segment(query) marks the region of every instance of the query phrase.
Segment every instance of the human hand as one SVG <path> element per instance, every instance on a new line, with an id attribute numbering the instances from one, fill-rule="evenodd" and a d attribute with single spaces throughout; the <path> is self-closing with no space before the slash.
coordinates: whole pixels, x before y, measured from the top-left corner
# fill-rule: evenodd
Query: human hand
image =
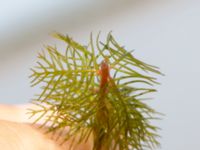
<path id="1" fill-rule="evenodd" d="M 62 145 L 59 144 L 59 141 L 53 139 L 51 134 L 46 134 L 44 133 L 44 129 L 42 130 L 31 124 L 34 120 L 35 119 L 29 119 L 29 117 L 27 114 L 27 108 L 31 108 L 36 107 L 30 104 L 24 105 L 5 105 L 1 104 L 0 107 L 0 149 L 7 150 L 68 150 L 71 142 L 70 140 L 66 142 Z M 75 149 L 78 150 L 88 150 L 92 149 L 92 144 L 90 139 L 87 143 L 82 143 L 76 146 Z M 64 132 L 67 132 L 67 128 L 66 131 Z"/>

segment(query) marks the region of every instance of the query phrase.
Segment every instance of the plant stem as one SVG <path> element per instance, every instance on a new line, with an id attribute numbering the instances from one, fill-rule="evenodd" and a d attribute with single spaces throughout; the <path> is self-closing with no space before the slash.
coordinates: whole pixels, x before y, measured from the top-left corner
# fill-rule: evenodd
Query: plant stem
<path id="1" fill-rule="evenodd" d="M 109 146 L 106 141 L 107 139 L 108 141 L 109 134 L 108 136 L 109 126 L 109 111 L 107 107 L 106 106 L 106 95 L 108 91 L 108 84 L 110 76 L 109 67 L 107 60 L 103 60 L 105 61 L 102 61 L 99 72 L 100 74 L 101 79 L 100 82 L 100 86 L 99 93 L 100 91 L 98 102 L 96 116 L 97 123 L 94 128 L 94 135 L 95 141 L 94 146 L 96 150 L 109 150 Z"/>

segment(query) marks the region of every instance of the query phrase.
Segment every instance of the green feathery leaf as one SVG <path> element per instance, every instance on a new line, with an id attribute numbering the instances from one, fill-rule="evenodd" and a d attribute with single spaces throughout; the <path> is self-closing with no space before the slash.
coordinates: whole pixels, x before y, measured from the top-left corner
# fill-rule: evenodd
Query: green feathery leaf
<path id="1" fill-rule="evenodd" d="M 37 105 L 40 109 L 30 111 L 31 116 L 39 115 L 34 123 L 42 119 L 45 121 L 41 126 L 42 127 L 48 124 L 49 128 L 49 132 L 63 131 L 67 126 L 71 129 L 64 135 L 63 143 L 71 138 L 75 140 L 71 144 L 72 150 L 76 144 L 87 141 L 93 135 L 93 150 L 141 150 L 145 148 L 152 149 L 159 145 L 157 131 L 159 128 L 151 124 L 151 120 L 157 119 L 159 113 L 140 100 L 142 96 L 157 90 L 151 87 L 157 83 L 156 78 L 149 75 L 151 73 L 163 75 L 157 67 L 147 64 L 135 58 L 132 51 L 128 51 L 118 44 L 110 32 L 105 43 L 99 41 L 99 33 L 96 39 L 96 48 L 92 35 L 90 37 L 90 44 L 86 47 L 80 44 L 68 36 L 56 33 L 54 37 L 65 42 L 66 46 L 65 50 L 62 54 L 56 47 L 48 46 L 38 56 L 39 60 L 36 67 L 32 68 L 31 83 L 32 86 L 41 85 L 41 94 L 31 102 Z M 79 137 L 78 143 L 75 137 Z"/>

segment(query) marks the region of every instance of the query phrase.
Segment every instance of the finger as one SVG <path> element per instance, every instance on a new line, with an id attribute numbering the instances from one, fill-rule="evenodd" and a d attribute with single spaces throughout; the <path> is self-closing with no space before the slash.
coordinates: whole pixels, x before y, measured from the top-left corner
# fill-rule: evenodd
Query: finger
<path id="1" fill-rule="evenodd" d="M 66 127 L 62 132 L 58 131 L 54 133 L 45 134 L 48 129 L 48 126 L 45 127 L 41 129 L 42 128 L 38 128 L 39 124 L 43 124 L 41 123 L 44 121 L 42 120 L 41 119 L 38 125 L 34 125 L 34 126 L 30 123 L 34 122 L 35 118 L 31 118 L 30 120 L 28 113 L 27 115 L 27 109 L 38 109 L 38 107 L 34 105 L 30 104 L 18 105 L 6 105 L 0 104 L 0 118 L 2 123 L 2 120 L 6 120 L 4 122 L 15 127 L 18 127 L 15 129 L 20 136 L 22 134 L 19 132 L 23 132 L 23 127 L 28 130 L 24 131 L 27 135 L 33 131 L 37 132 L 43 135 L 45 135 L 45 138 L 53 140 L 55 144 L 60 146 L 60 143 L 64 141 L 63 140 L 65 136 L 69 129 L 69 128 Z M 81 143 L 75 146 L 75 149 L 78 150 L 91 150 L 92 148 L 92 141 L 91 136 L 88 141 L 84 142 Z M 71 143 L 73 140 L 73 138 L 71 138 L 62 145 L 62 149 L 68 150 L 70 147 Z M 1 128 L 2 130 L 2 125 L 5 129 L 4 123 L 4 125 L 0 123 Z M 78 141 L 78 135 L 75 139 L 75 141 Z M 18 130 L 19 126 L 21 127 L 22 130 Z M 9 134 L 10 132 L 11 131 L 7 130 L 9 133 L 6 135 L 10 135 Z M 0 139 L 0 144 L 2 141 L 2 139 Z M 40 138 L 44 138 L 42 137 L 37 137 Z M 29 127 L 28 129 L 27 127 L 28 125 Z M 21 124 L 21 125 L 19 124 L 20 122 Z M 26 127 L 24 127 L 25 124 Z M 22 141 L 24 139 L 23 137 Z"/>
<path id="2" fill-rule="evenodd" d="M 63 150 L 63 148 L 62 148 L 52 140 L 48 138 L 43 134 L 29 125 L 13 122 L 2 120 L 0 120 L 0 145 L 1 149 L 6 150 L 46 150 L 44 149 L 53 150 Z"/>
<path id="3" fill-rule="evenodd" d="M 23 117 L 22 116 L 24 110 L 19 108 L 15 105 L 12 105 L 0 104 L 0 119 L 3 120 L 18 122 L 22 122 L 23 118 L 22 120 Z"/>

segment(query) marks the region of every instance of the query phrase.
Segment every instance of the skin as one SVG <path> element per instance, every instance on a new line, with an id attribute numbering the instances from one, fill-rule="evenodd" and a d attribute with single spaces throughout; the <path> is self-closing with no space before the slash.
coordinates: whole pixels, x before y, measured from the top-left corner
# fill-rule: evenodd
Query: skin
<path id="1" fill-rule="evenodd" d="M 34 118 L 29 120 L 27 112 L 27 108 L 35 108 L 36 107 L 30 104 L 24 105 L 6 105 L 0 104 L 0 149 L 7 150 L 46 150 L 44 149 L 53 150 L 68 150 L 71 142 L 73 140 L 70 140 L 66 142 L 62 145 L 59 143 L 62 138 L 64 134 L 60 135 L 58 133 L 54 135 L 43 133 L 45 132 L 45 128 L 41 129 L 39 129 L 37 125 L 32 125 L 31 123 L 33 122 Z M 92 140 L 90 137 L 89 139 L 86 143 L 82 143 L 78 145 L 74 146 L 76 150 L 91 150 L 92 148 Z M 56 140 L 56 137 L 59 137 L 60 140 Z M 67 132 L 68 128 L 63 132 Z"/>

